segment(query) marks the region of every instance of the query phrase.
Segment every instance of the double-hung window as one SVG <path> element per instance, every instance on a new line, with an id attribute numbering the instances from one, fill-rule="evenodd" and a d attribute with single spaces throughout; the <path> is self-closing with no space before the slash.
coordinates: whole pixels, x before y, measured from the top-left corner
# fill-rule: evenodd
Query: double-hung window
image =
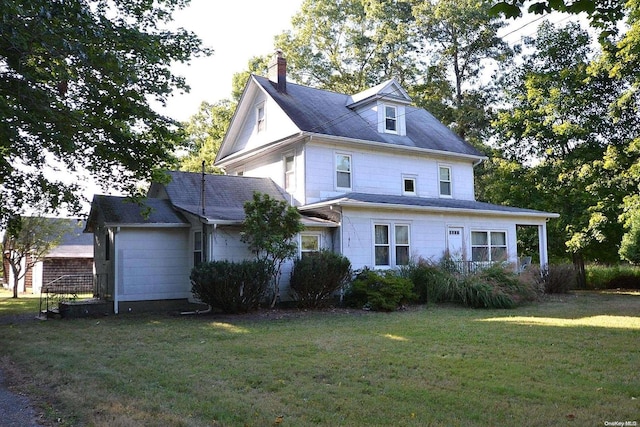
<path id="1" fill-rule="evenodd" d="M 265 129 L 265 107 L 263 102 L 256 107 L 256 126 L 257 132 L 263 132 Z"/>
<path id="2" fill-rule="evenodd" d="M 352 168 L 351 155 L 345 154 L 336 154 L 336 187 L 344 189 L 350 189 L 352 185 Z"/>
<path id="3" fill-rule="evenodd" d="M 203 260 L 203 244 L 202 240 L 203 234 L 201 231 L 195 231 L 193 234 L 194 238 L 193 253 L 193 266 L 197 266 L 201 264 Z"/>
<path id="4" fill-rule="evenodd" d="M 300 253 L 301 259 L 310 254 L 319 252 L 320 248 L 320 234 L 302 234 L 300 237 Z"/>
<path id="5" fill-rule="evenodd" d="M 439 166 L 439 192 L 440 196 L 448 197 L 452 196 L 452 189 L 451 168 L 448 166 Z"/>
<path id="6" fill-rule="evenodd" d="M 489 261 L 494 262 L 499 261 L 503 261 L 507 259 L 507 249 L 506 232 L 498 231 L 472 231 L 471 235 L 472 245 L 472 261 Z"/>
<path id="7" fill-rule="evenodd" d="M 285 185 L 285 190 L 290 191 L 294 189 L 295 185 L 295 157 L 292 155 L 287 155 L 284 159 L 284 167 L 285 173 L 284 177 Z"/>
<path id="8" fill-rule="evenodd" d="M 397 108 L 394 106 L 389 106 L 384 106 L 385 118 L 385 132 L 396 133 L 398 132 L 397 124 L 398 126 L 397 119 Z"/>
<path id="9" fill-rule="evenodd" d="M 375 266 L 391 266 L 408 265 L 410 257 L 410 240 L 409 225 L 403 224 L 374 224 L 374 262 Z"/>

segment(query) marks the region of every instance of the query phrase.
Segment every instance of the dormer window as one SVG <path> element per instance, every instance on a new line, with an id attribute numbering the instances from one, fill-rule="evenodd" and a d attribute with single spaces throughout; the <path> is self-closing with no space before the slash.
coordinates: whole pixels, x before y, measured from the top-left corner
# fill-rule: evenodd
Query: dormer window
<path id="1" fill-rule="evenodd" d="M 258 133 L 264 131 L 265 129 L 265 110 L 264 103 L 260 103 L 256 108 L 256 128 Z"/>
<path id="2" fill-rule="evenodd" d="M 384 109 L 385 115 L 385 132 L 392 133 L 398 133 L 397 118 L 397 108 L 394 106 L 385 105 Z"/>

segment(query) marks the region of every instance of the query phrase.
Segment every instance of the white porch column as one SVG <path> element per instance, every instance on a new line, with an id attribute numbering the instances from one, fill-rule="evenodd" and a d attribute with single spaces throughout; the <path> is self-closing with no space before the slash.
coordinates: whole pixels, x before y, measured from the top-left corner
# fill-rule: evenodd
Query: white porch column
<path id="1" fill-rule="evenodd" d="M 544 223 L 538 226 L 539 247 L 540 263 L 541 267 L 548 265 L 548 255 L 547 238 L 547 234 L 546 223 Z"/>

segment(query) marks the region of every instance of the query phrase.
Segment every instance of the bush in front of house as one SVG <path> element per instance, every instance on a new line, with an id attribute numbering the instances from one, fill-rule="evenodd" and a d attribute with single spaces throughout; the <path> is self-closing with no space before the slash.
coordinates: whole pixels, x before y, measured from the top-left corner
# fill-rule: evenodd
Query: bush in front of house
<path id="1" fill-rule="evenodd" d="M 571 290 L 576 288 L 577 284 L 576 278 L 577 276 L 574 266 L 571 264 L 556 264 L 546 266 L 542 268 L 538 266 L 532 266 L 523 272 L 523 276 L 532 281 L 542 288 L 543 292 L 547 294 L 563 294 L 567 293 Z"/>
<path id="2" fill-rule="evenodd" d="M 538 298 L 541 289 L 535 282 L 519 276 L 510 267 L 496 264 L 490 267 L 480 270 L 473 274 L 460 278 L 457 284 L 453 302 L 458 302 L 473 308 L 513 308 L 526 301 L 532 301 Z"/>
<path id="3" fill-rule="evenodd" d="M 440 263 L 436 263 L 419 257 L 418 261 L 413 261 L 400 269 L 401 275 L 410 280 L 413 284 L 413 290 L 416 296 L 416 302 L 421 304 L 432 303 L 437 303 L 451 300 L 456 288 L 457 280 L 455 276 L 449 269 L 445 268 Z"/>
<path id="4" fill-rule="evenodd" d="M 319 252 L 306 254 L 303 258 L 297 259 L 294 264 L 290 284 L 293 296 L 300 308 L 322 308 L 328 305 L 331 297 L 345 285 L 351 277 L 351 264 L 348 258 L 330 251 L 324 250 Z"/>
<path id="5" fill-rule="evenodd" d="M 270 270 L 265 262 L 255 260 L 251 261 L 247 260 L 238 263 L 227 261 L 213 261 L 203 263 L 193 268 L 190 276 L 193 294 L 203 302 L 226 313 L 239 313 L 252 311 L 258 309 L 260 302 L 264 299 L 270 278 Z"/>
<path id="6" fill-rule="evenodd" d="M 364 308 L 376 311 L 393 311 L 404 305 L 416 300 L 416 296 L 413 291 L 413 283 L 408 279 L 403 277 L 395 270 L 375 271 L 366 268 L 359 272 L 355 279 L 348 288 L 345 295 L 345 302 L 351 306 Z"/>

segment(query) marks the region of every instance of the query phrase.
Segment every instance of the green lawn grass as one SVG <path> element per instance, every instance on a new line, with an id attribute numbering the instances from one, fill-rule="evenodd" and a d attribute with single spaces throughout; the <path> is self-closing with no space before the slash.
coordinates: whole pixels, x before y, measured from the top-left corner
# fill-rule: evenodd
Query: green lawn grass
<path id="1" fill-rule="evenodd" d="M 271 425 L 418 426 L 499 426 L 604 425 L 605 421 L 640 421 L 640 295 L 579 293 L 512 310 L 473 310 L 450 306 L 418 307 L 395 313 L 349 312 L 302 313 L 289 311 L 247 317 L 219 316 L 123 315 L 89 319 L 16 322 L 0 326 L 0 356 L 11 361 L 23 379 L 19 389 L 36 399 L 51 419 L 60 418 L 60 425 L 131 426 L 267 426 Z M 1 297 L 0 311 L 15 302 Z"/>

